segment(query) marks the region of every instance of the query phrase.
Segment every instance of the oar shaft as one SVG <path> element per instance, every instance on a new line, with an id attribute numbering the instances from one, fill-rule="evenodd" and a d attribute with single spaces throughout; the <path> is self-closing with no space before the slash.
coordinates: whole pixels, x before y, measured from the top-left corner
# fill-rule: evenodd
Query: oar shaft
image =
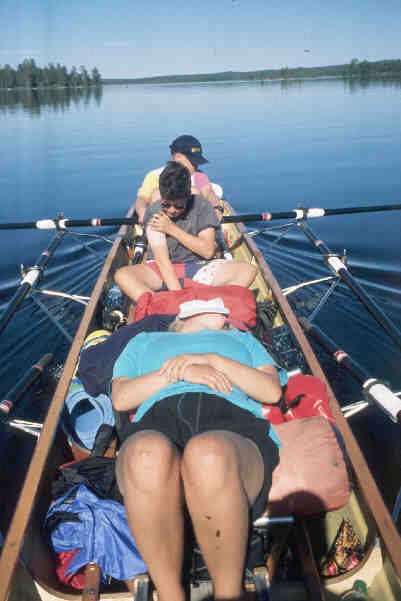
<path id="1" fill-rule="evenodd" d="M 1 334 L 16 311 L 31 288 L 31 284 L 26 283 L 22 283 L 13 296 L 9 302 L 3 313 L 0 318 L 0 334 Z"/>
<path id="2" fill-rule="evenodd" d="M 377 212 L 397 210 L 401 210 L 401 204 L 392 204 L 390 205 L 381 205 L 335 208 L 301 208 L 283 212 L 263 213 L 259 213 L 240 215 L 226 216 L 222 218 L 221 223 L 227 223 L 266 221 L 285 219 L 290 219 L 303 220 L 327 216 L 353 214 L 358 213 Z"/>
<path id="3" fill-rule="evenodd" d="M 351 373 L 361 384 L 366 397 L 369 401 L 377 404 L 387 415 L 393 421 L 397 423 L 401 423 L 401 399 L 391 391 L 391 389 L 383 382 L 376 378 L 370 376 L 366 370 L 343 350 L 338 347 L 334 341 L 330 338 L 318 327 L 312 324 L 305 318 L 300 317 L 299 321 L 301 325 L 309 335 L 315 339 L 337 363 L 341 365 Z"/>
<path id="4" fill-rule="evenodd" d="M 221 223 L 231 223 L 264 221 L 268 221 L 278 219 L 295 219 L 301 217 L 297 217 L 297 211 L 292 210 L 290 211 L 281 212 L 273 213 L 260 213 L 237 215 L 231 215 L 225 216 L 221 219 Z"/>
<path id="5" fill-rule="evenodd" d="M 336 362 L 344 367 L 362 384 L 371 377 L 370 376 L 367 371 L 347 353 L 343 349 L 339 349 L 338 345 L 317 326 L 313 324 L 307 319 L 300 316 L 299 321 L 303 329 L 312 337 L 317 340 L 324 349 Z"/>
<path id="6" fill-rule="evenodd" d="M 379 212 L 397 210 L 401 210 L 401 204 L 393 204 L 389 205 L 380 205 L 336 208 L 300 208 L 287 211 L 224 216 L 220 223 L 229 223 L 267 221 L 285 219 L 290 219 L 303 220 L 313 218 L 336 215 L 373 212 Z M 77 219 L 44 219 L 36 221 L 26 222 L 20 222 L 0 223 L 0 230 L 5 229 L 65 229 L 69 227 L 88 227 L 134 225 L 138 222 L 136 213 L 133 218 L 99 218 Z"/>
<path id="7" fill-rule="evenodd" d="M 36 363 L 32 365 L 28 371 L 23 375 L 12 389 L 7 393 L 5 398 L 0 403 L 0 415 L 3 414 L 8 415 L 14 407 L 16 402 L 20 399 L 27 390 L 43 372 L 54 356 L 50 353 L 47 353 Z"/>
<path id="8" fill-rule="evenodd" d="M 65 230 L 69 227 L 88 227 L 109 226 L 134 225 L 138 222 L 136 214 L 133 218 L 102 218 L 80 219 L 67 219 L 63 218 L 57 219 L 46 219 L 30 222 L 8 223 L 0 224 L 0 230 L 5 229 L 38 229 L 42 230 L 53 229 Z"/>
<path id="9" fill-rule="evenodd" d="M 344 208 L 324 209 L 324 216 L 341 215 L 358 213 L 379 212 L 398 210 L 401 210 L 401 204 L 392 204 L 390 205 L 383 205 L 365 206 L 361 206 Z"/>
<path id="10" fill-rule="evenodd" d="M 306 223 L 303 222 L 299 224 L 306 236 L 325 258 L 327 265 L 355 294 L 373 317 L 389 335 L 393 340 L 397 346 L 401 349 L 401 333 L 393 322 L 387 316 L 371 297 L 364 289 L 360 283 L 350 274 L 347 267 L 339 257 L 330 251 L 326 244 L 322 240 L 318 238 Z"/>
<path id="11" fill-rule="evenodd" d="M 33 286 L 40 281 L 44 270 L 61 241 L 64 234 L 64 232 L 58 232 L 53 238 L 46 250 L 42 252 L 34 266 L 28 270 L 16 292 L 9 302 L 0 318 L 0 334 L 1 334 L 20 305 Z"/>

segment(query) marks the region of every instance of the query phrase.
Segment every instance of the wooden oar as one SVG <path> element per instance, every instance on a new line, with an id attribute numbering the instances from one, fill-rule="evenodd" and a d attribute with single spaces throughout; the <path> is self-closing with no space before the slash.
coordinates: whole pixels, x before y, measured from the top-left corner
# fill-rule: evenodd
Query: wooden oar
<path id="1" fill-rule="evenodd" d="M 305 318 L 301 317 L 299 321 L 305 331 L 317 341 L 335 361 L 346 369 L 361 383 L 363 391 L 369 400 L 374 402 L 395 422 L 401 423 L 401 399 L 395 394 L 391 390 L 384 382 L 370 375 L 360 364 L 347 354 L 344 350 L 339 348 L 333 340 L 329 337 L 318 327 Z"/>
<path id="2" fill-rule="evenodd" d="M 23 300 L 35 284 L 39 282 L 43 274 L 44 270 L 51 258 L 54 252 L 61 242 L 64 232 L 58 232 L 53 238 L 46 250 L 42 252 L 35 265 L 29 269 L 23 278 L 17 290 L 12 298 L 9 302 L 0 319 L 0 334 L 2 333 L 11 318 L 20 305 Z"/>
<path id="3" fill-rule="evenodd" d="M 299 208 L 282 212 L 245 214 L 225 216 L 222 218 L 221 223 L 227 223 L 265 221 L 285 219 L 291 219 L 302 220 L 319 217 L 360 213 L 389 211 L 401 209 L 401 204 L 393 204 L 391 205 L 381 205 L 333 208 Z M 104 218 L 70 219 L 63 218 L 53 219 L 45 219 L 28 222 L 18 222 L 0 223 L 0 230 L 5 229 L 57 229 L 64 230 L 70 227 L 88 227 L 134 225 L 138 223 L 137 216 L 130 218 Z"/>
<path id="4" fill-rule="evenodd" d="M 321 239 L 317 237 L 306 223 L 302 221 L 299 225 L 307 237 L 319 251 L 323 256 L 327 265 L 355 294 L 373 317 L 389 335 L 400 349 L 401 347 L 401 333 L 393 322 L 386 315 L 382 310 L 364 289 L 360 283 L 351 275 L 347 267 L 340 257 L 331 251 Z"/>

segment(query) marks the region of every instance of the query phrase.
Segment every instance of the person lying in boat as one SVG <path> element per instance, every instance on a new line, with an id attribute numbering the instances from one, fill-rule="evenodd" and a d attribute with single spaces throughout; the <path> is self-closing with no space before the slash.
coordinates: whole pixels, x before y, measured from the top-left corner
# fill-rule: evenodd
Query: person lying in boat
<path id="1" fill-rule="evenodd" d="M 257 274 L 257 267 L 246 262 L 220 260 L 211 260 L 215 252 L 216 238 L 216 230 L 219 226 L 219 222 L 210 203 L 200 195 L 192 195 L 191 190 L 191 182 L 189 170 L 179 163 L 170 161 L 160 175 L 159 185 L 162 198 L 147 209 L 144 220 L 149 246 L 147 263 L 122 267 L 115 273 L 115 281 L 125 294 L 135 301 L 145 292 L 154 292 L 162 289 L 179 290 L 182 286 L 179 278 L 191 278 L 205 284 L 216 285 L 236 285 L 249 287 Z"/>
<path id="2" fill-rule="evenodd" d="M 174 140 L 170 146 L 171 156 L 172 160 L 180 163 L 188 169 L 191 175 L 192 194 L 200 194 L 210 201 L 211 205 L 216 209 L 218 217 L 221 217 L 222 211 L 220 200 L 214 191 L 210 181 L 207 175 L 199 170 L 199 166 L 208 162 L 202 155 L 202 147 L 199 141 L 194 137 L 190 135 L 181 135 Z M 157 200 L 160 200 L 159 181 L 159 177 L 164 168 L 162 167 L 151 171 L 146 175 L 142 184 L 137 193 L 136 206 L 136 212 L 138 216 L 139 223 L 142 223 L 147 207 Z"/>
<path id="3" fill-rule="evenodd" d="M 272 480 L 272 473 L 278 462 L 278 440 L 269 422 L 262 417 L 261 403 L 276 403 L 281 397 L 281 385 L 287 382 L 286 372 L 277 367 L 261 343 L 249 333 L 227 328 L 227 310 L 221 298 L 206 301 L 195 300 L 182 303 L 178 315 L 169 332 L 143 333 L 128 343 L 114 366 L 112 390 L 113 404 L 120 418 L 126 418 L 119 432 L 123 441 L 116 463 L 117 482 L 124 499 L 129 524 L 140 553 L 146 564 L 161 601 L 184 601 L 181 574 L 183 559 L 184 504 L 188 510 L 196 537 L 213 582 L 215 599 L 239 599 L 242 594 L 242 578 L 251 522 L 264 513 Z M 137 409 L 133 422 L 127 415 Z"/>

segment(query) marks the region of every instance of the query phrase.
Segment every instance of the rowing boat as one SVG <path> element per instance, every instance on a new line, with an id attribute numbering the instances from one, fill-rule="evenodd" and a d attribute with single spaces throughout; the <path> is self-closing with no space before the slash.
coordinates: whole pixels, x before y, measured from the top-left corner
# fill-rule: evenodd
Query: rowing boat
<path id="1" fill-rule="evenodd" d="M 222 227 L 226 246 L 234 260 L 247 260 L 258 265 L 258 274 L 252 286 L 258 305 L 268 302 L 274 309 L 271 332 L 282 335 L 284 331 L 292 352 L 294 370 L 301 364 L 303 371 L 318 378 L 326 384 L 336 426 L 344 443 L 349 464 L 352 489 L 348 502 L 342 507 L 307 519 L 290 516 L 283 522 L 287 537 L 281 537 L 253 582 L 246 587 L 251 598 L 296 601 L 307 600 L 336 601 L 343 598 L 357 580 L 366 582 L 369 599 L 379 601 L 395 601 L 401 598 L 401 539 L 341 408 L 305 333 L 314 329 L 304 323 L 302 327 L 259 249 L 230 205 L 224 201 L 225 210 Z M 0 518 L 0 530 L 6 535 L 0 562 L 0 601 L 5 601 L 9 592 L 11 601 L 22 599 L 77 599 L 80 593 L 59 582 L 55 569 L 55 559 L 43 532 L 43 521 L 51 501 L 50 486 L 56 475 L 58 466 L 75 458 L 63 428 L 59 427 L 60 416 L 84 341 L 90 333 L 99 328 L 99 311 L 105 290 L 109 288 L 116 268 L 131 261 L 141 261 L 143 256 L 143 239 L 137 229 L 132 230 L 130 225 L 123 225 L 104 264 L 72 343 L 56 388 L 50 395 L 50 405 L 38 437 L 34 442 L 28 435 L 19 434 L 14 445 L 14 462 L 1 471 L 1 488 L 8 491 L 8 500 Z M 362 550 L 361 556 L 354 566 L 334 576 L 323 575 L 321 567 L 333 548 L 342 523 L 351 524 Z M 144 600 L 150 593 L 147 576 L 142 576 L 129 583 L 115 581 L 101 588 L 97 598 L 126 600 L 134 598 Z M 96 566 L 88 564 L 85 599 L 96 599 L 99 575 Z M 273 574 L 280 572 L 277 566 L 284 555 L 292 554 L 291 563 L 299 568 L 295 571 L 281 569 L 279 577 L 273 577 L 272 554 L 278 555 Z M 192 586 L 191 595 L 192 600 L 206 598 L 211 594 L 210 583 Z M 400 418 L 384 391 L 381 403 L 392 418 Z M 24 483 L 17 476 L 22 465 L 31 456 Z M 372 394 L 381 397 L 377 389 L 385 386 L 377 382 Z M 342 269 L 338 257 L 333 266 L 337 273 Z M 126 239 L 131 241 L 133 252 L 127 253 Z M 132 208 L 125 222 L 132 223 Z M 293 538 L 287 536 L 290 527 Z"/>

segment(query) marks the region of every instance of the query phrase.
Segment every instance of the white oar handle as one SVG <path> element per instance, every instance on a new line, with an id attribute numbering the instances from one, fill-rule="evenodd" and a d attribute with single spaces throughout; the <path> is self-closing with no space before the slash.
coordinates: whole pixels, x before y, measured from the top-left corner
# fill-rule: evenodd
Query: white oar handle
<path id="1" fill-rule="evenodd" d="M 363 387 L 364 392 L 374 400 L 390 417 L 396 423 L 400 421 L 401 411 L 401 399 L 396 395 L 381 381 L 374 378 L 370 378 L 364 382 Z"/>

